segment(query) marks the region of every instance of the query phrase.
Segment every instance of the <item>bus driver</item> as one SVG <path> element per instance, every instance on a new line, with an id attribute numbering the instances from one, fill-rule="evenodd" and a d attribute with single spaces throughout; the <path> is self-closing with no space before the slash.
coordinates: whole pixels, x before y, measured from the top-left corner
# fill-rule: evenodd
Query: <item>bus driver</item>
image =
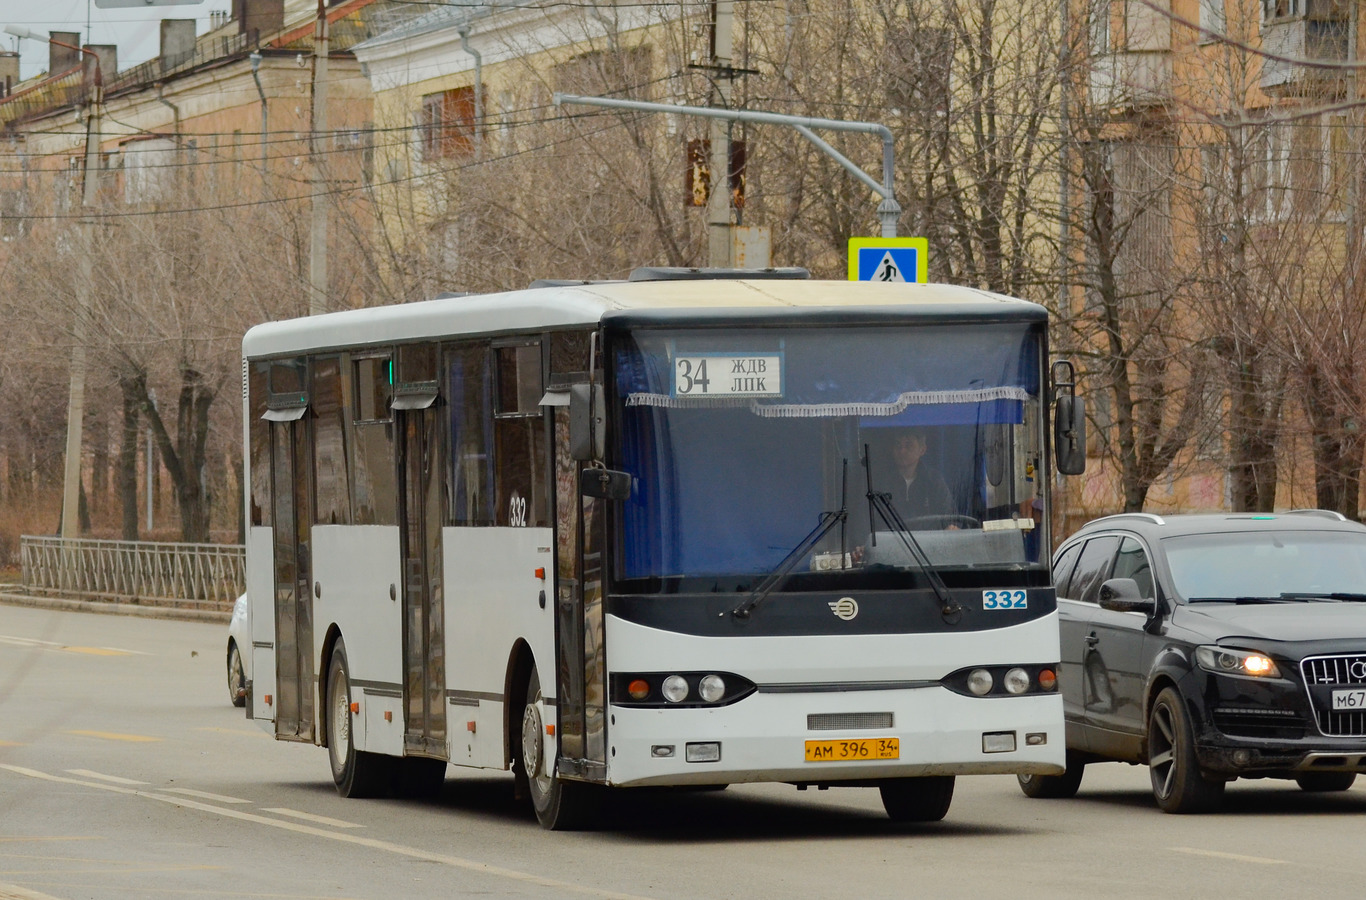
<path id="1" fill-rule="evenodd" d="M 900 480 L 892 480 L 892 505 L 906 521 L 927 516 L 953 515 L 957 512 L 947 483 L 939 473 L 928 464 L 921 464 L 927 448 L 927 440 L 922 430 L 908 427 L 896 437 L 893 444 L 893 456 Z"/>

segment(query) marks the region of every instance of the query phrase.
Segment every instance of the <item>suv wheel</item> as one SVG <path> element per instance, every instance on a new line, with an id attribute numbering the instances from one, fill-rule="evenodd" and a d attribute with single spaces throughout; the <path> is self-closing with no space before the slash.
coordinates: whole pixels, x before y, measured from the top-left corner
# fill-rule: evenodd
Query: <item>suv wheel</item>
<path id="1" fill-rule="evenodd" d="M 1162 689 L 1155 702 L 1149 718 L 1148 741 L 1149 765 L 1153 793 L 1159 807 L 1167 813 L 1196 813 L 1214 810 L 1221 804 L 1226 782 L 1209 780 L 1201 773 L 1195 751 L 1192 728 L 1179 693 L 1172 687 Z"/>
<path id="2" fill-rule="evenodd" d="M 1075 753 L 1068 751 L 1066 755 L 1066 771 L 1061 775 L 1018 774 L 1017 779 L 1023 793 L 1028 797 L 1055 799 L 1070 798 L 1077 793 L 1084 774 L 1085 763 Z"/>

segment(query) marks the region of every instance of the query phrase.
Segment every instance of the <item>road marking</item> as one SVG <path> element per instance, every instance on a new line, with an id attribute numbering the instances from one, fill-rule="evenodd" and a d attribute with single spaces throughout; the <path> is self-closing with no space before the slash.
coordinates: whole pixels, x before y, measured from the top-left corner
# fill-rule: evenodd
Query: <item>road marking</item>
<path id="1" fill-rule="evenodd" d="M 272 813 L 340 828 L 362 828 L 362 825 L 285 808 L 263 808 L 262 812 Z"/>
<path id="2" fill-rule="evenodd" d="M 48 641 L 4 635 L 0 635 L 0 643 L 29 648 L 109 656 L 138 655 L 151 655 L 145 652 L 111 647 L 100 647 L 74 646 Z"/>
<path id="3" fill-rule="evenodd" d="M 9 843 L 43 841 L 71 841 L 104 840 L 104 838 L 99 836 L 4 836 L 0 838 L 0 844 Z"/>
<path id="4" fill-rule="evenodd" d="M 140 735 L 126 734 L 89 730 L 70 730 L 65 733 L 74 735 L 129 742 L 160 742 L 162 738 Z"/>
<path id="5" fill-rule="evenodd" d="M 22 746 L 22 744 L 15 742 L 4 740 L 0 740 L 0 747 L 15 747 Z"/>
<path id="6" fill-rule="evenodd" d="M 96 647 L 72 646 L 64 646 L 57 649 L 67 652 L 79 653 L 91 655 L 108 656 L 117 656 L 132 655 L 134 651 L 121 650 L 116 648 Z"/>
<path id="7" fill-rule="evenodd" d="M 441 864 L 489 876 L 575 894 L 614 900 L 650 900 L 644 896 L 599 889 L 524 872 L 345 832 L 331 831 L 305 824 L 257 815 L 246 811 L 225 808 L 165 794 L 98 782 L 73 779 L 18 766 L 0 763 L 0 769 L 33 778 L 58 783 L 76 785 L 143 798 L 253 823 L 390 853 L 414 859 Z"/>
<path id="8" fill-rule="evenodd" d="M 1172 851 L 1192 855 L 1246 863 L 1268 865 L 1290 864 L 1288 860 L 1260 857 L 1194 848 L 1180 847 L 1167 848 Z"/>
<path id="9" fill-rule="evenodd" d="M 217 794 L 189 789 L 165 788 L 166 793 L 173 793 L 218 802 L 232 804 L 246 804 L 252 801 Z"/>
<path id="10" fill-rule="evenodd" d="M 0 883 L 0 900 L 60 900 L 50 895 L 13 885 Z"/>
<path id="11" fill-rule="evenodd" d="M 132 785 L 148 785 L 148 782 L 124 778 L 118 776 L 106 775 L 89 770 L 79 769 L 73 769 L 71 770 L 66 770 L 69 774 L 100 779 L 114 783 Z"/>

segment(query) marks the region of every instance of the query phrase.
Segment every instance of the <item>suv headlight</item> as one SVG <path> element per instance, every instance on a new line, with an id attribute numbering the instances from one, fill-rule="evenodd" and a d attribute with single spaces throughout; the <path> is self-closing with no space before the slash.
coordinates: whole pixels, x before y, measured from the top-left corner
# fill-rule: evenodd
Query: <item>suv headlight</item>
<path id="1" fill-rule="evenodd" d="M 1208 671 L 1222 674 L 1262 678 L 1279 678 L 1281 674 L 1275 662 L 1264 654 L 1254 651 L 1240 650 L 1207 645 L 1196 648 L 1196 658 L 1200 666 Z"/>

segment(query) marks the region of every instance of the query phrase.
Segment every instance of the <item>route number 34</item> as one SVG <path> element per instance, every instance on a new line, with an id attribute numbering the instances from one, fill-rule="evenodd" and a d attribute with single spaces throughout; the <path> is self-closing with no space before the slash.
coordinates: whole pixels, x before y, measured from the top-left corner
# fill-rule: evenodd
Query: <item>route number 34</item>
<path id="1" fill-rule="evenodd" d="M 983 590 L 983 610 L 1027 609 L 1027 590 Z"/>

